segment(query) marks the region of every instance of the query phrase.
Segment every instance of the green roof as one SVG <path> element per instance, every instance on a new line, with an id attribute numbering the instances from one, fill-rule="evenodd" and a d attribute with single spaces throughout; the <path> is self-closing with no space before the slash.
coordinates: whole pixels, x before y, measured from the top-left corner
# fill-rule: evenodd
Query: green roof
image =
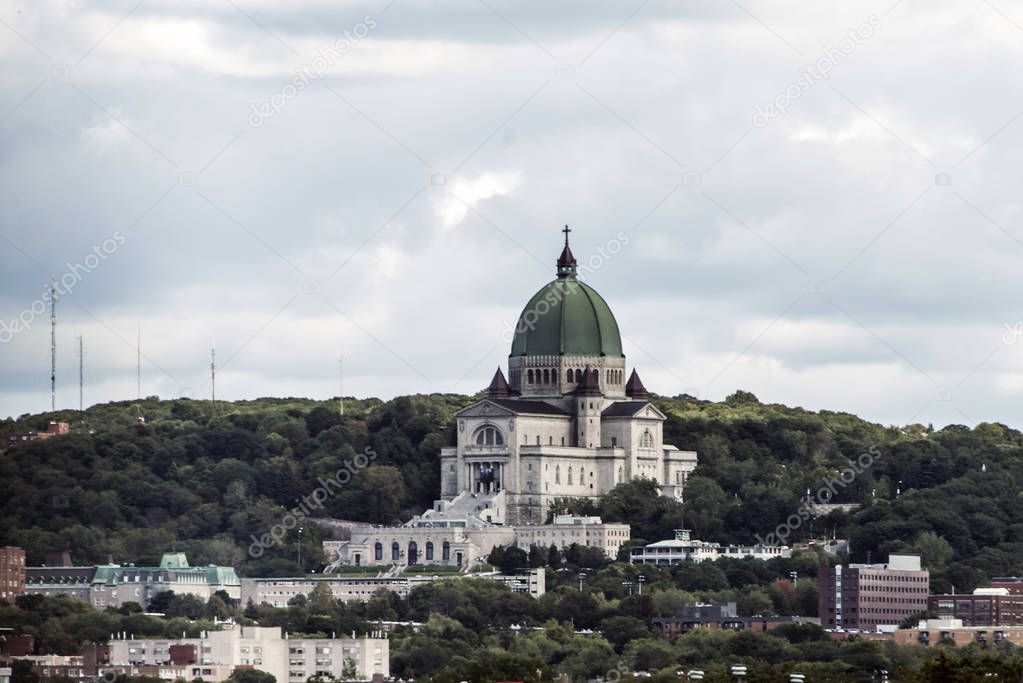
<path id="1" fill-rule="evenodd" d="M 607 303 L 594 289 L 576 279 L 572 273 L 559 273 L 559 278 L 547 284 L 532 297 L 523 310 L 516 325 L 511 351 L 511 356 L 558 355 L 601 356 L 623 356 L 621 337 L 617 323 Z"/>
<path id="2" fill-rule="evenodd" d="M 184 553 L 167 553 L 162 555 L 160 563 L 160 567 L 166 569 L 182 569 L 190 567 Z"/>

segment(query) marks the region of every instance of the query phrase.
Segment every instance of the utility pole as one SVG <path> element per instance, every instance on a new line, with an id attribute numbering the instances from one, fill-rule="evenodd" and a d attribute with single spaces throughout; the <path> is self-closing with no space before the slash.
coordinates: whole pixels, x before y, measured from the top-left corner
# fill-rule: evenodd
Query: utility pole
<path id="1" fill-rule="evenodd" d="M 55 392 L 56 370 L 56 307 L 57 299 L 55 283 L 51 282 L 50 290 L 51 322 L 51 412 L 55 412 Z"/>
<path id="2" fill-rule="evenodd" d="M 137 400 L 141 400 L 141 361 L 142 357 L 141 350 L 141 324 L 138 322 L 137 333 Z"/>

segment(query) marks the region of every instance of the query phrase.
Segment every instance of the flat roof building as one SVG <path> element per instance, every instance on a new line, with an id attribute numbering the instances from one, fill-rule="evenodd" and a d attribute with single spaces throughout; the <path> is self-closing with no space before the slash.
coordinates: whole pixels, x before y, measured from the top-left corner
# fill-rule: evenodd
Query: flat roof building
<path id="1" fill-rule="evenodd" d="M 0 600 L 13 604 L 16 598 L 25 593 L 26 569 L 25 552 L 23 548 L 12 546 L 0 547 Z"/>
<path id="2" fill-rule="evenodd" d="M 837 565 L 832 568 L 822 567 L 818 573 L 819 593 L 819 615 L 821 624 L 825 629 L 874 631 L 885 625 L 898 625 L 904 618 L 926 611 L 929 591 L 929 572 L 921 568 L 919 555 L 907 554 L 891 554 L 886 564 L 863 564 Z"/>
<path id="3" fill-rule="evenodd" d="M 928 599 L 928 611 L 934 613 L 939 619 L 960 619 L 966 626 L 978 626 L 1023 625 L 1023 594 L 1012 595 L 1007 588 L 977 588 L 973 594 L 957 595 L 931 595 Z"/>
<path id="4" fill-rule="evenodd" d="M 339 680 L 368 680 L 374 676 L 389 677 L 389 640 L 380 637 L 338 638 L 291 638 L 278 627 L 255 627 L 226 624 L 222 630 L 204 632 L 200 638 L 169 639 L 165 638 L 129 639 L 118 638 L 111 641 L 110 666 L 155 666 L 167 668 L 169 677 L 175 678 L 180 667 L 224 667 L 224 671 L 239 668 L 254 668 L 274 675 L 278 683 L 303 683 L 314 675 L 330 675 Z M 200 676 L 210 680 L 223 680 L 221 670 L 214 674 Z"/>

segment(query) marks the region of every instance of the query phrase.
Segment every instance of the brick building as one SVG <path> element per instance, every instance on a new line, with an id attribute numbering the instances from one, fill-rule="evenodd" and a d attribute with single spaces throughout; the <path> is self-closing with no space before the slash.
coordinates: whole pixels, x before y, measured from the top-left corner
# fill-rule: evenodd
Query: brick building
<path id="1" fill-rule="evenodd" d="M 0 548 L 0 599 L 12 604 L 17 596 L 25 593 L 26 571 L 25 552 L 21 547 L 6 546 Z"/>
<path id="2" fill-rule="evenodd" d="M 658 617 L 651 620 L 651 625 L 670 640 L 698 628 L 717 630 L 741 631 L 746 630 L 763 633 L 783 624 L 796 623 L 804 623 L 818 624 L 820 620 L 810 617 L 786 616 L 738 616 L 736 602 L 716 604 L 685 605 L 681 615 L 670 617 Z"/>
<path id="3" fill-rule="evenodd" d="M 976 643 L 984 645 L 1007 642 L 1017 646 L 1023 645 L 1023 626 L 967 626 L 959 619 L 933 619 L 920 621 L 914 628 L 895 630 L 894 641 L 900 645 L 915 644 L 927 646 L 942 645 L 960 646 Z"/>
<path id="4" fill-rule="evenodd" d="M 921 568 L 919 555 L 905 554 L 890 554 L 887 564 L 862 564 L 838 565 L 833 568 L 822 568 L 818 573 L 819 591 L 819 614 L 821 625 L 827 629 L 875 631 L 881 625 L 898 625 L 904 618 L 926 611 L 929 592 L 929 572 Z"/>
<path id="5" fill-rule="evenodd" d="M 933 595 L 928 598 L 928 611 L 934 613 L 938 619 L 959 619 L 967 626 L 978 626 L 1023 625 L 1023 594 L 1012 595 L 1007 588 L 978 588 L 973 594 L 957 595 Z"/>
<path id="6" fill-rule="evenodd" d="M 8 436 L 7 443 L 8 448 L 38 440 L 44 440 L 51 437 L 70 433 L 70 423 L 51 420 L 48 424 L 46 431 L 40 432 L 30 432 L 14 434 Z"/>

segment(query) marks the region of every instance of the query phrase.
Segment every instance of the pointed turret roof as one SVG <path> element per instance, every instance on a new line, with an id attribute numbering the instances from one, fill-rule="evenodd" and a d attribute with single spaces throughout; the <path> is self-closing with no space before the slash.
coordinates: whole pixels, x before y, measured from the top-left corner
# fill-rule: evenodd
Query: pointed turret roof
<path id="1" fill-rule="evenodd" d="M 487 394 L 488 398 L 509 398 L 511 395 L 511 390 L 500 367 L 499 366 L 487 390 Z"/>
<path id="2" fill-rule="evenodd" d="M 587 396 L 598 396 L 602 395 L 597 376 L 598 371 L 593 369 L 587 365 L 583 372 L 583 376 L 577 385 L 573 393 L 576 395 Z"/>
<path id="3" fill-rule="evenodd" d="M 643 400 L 647 399 L 649 395 L 637 372 L 634 368 L 626 384 L 625 392 L 628 397 L 637 400 Z"/>
<path id="4" fill-rule="evenodd" d="M 577 273 L 577 262 L 570 248 L 568 235 L 571 231 L 567 224 L 563 231 L 565 234 L 565 244 L 562 252 L 557 262 L 557 274 L 559 278 L 575 278 Z"/>

